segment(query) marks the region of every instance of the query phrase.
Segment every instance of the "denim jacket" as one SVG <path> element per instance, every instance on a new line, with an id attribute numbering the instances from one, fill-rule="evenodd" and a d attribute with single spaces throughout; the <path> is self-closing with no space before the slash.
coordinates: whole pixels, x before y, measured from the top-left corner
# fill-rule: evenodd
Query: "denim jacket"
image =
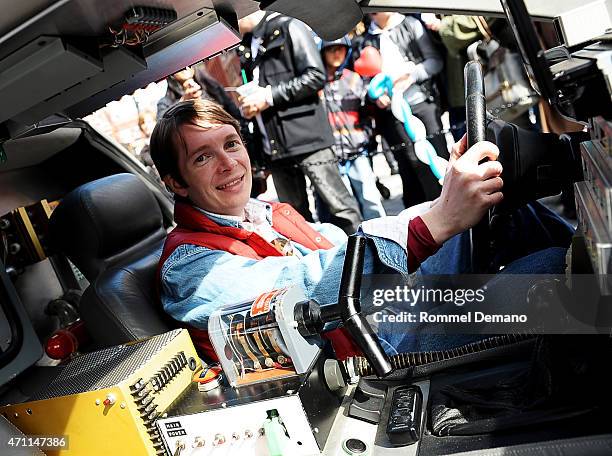
<path id="1" fill-rule="evenodd" d="M 334 304 L 337 300 L 346 246 L 347 236 L 338 228 L 330 224 L 319 224 L 314 227 L 335 246 L 328 250 L 311 250 L 297 243 L 292 244 L 302 255 L 273 257 L 256 260 L 218 250 L 187 244 L 179 246 L 164 263 L 161 269 L 161 297 L 164 310 L 173 318 L 201 329 L 206 329 L 209 315 L 218 307 L 248 301 L 265 292 L 293 285 L 301 286 L 307 298 L 315 300 L 321 305 Z M 378 228 L 370 220 L 361 230 L 369 240 L 366 248 L 363 274 L 378 274 L 393 271 L 407 275 L 407 256 L 404 244 L 373 234 Z M 218 225 L 240 227 L 241 222 L 207 214 Z M 407 226 L 407 220 L 399 220 Z M 396 217 L 388 217 L 383 220 L 390 220 Z"/>

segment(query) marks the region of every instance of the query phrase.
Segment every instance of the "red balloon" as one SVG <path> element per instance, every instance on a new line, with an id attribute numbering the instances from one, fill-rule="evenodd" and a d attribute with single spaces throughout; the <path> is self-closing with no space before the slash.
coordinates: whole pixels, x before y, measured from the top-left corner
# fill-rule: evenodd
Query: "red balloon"
<path id="1" fill-rule="evenodd" d="M 382 71 L 382 62 L 379 50 L 372 46 L 366 46 L 361 50 L 360 57 L 355 61 L 354 66 L 355 71 L 363 77 L 373 77 Z"/>

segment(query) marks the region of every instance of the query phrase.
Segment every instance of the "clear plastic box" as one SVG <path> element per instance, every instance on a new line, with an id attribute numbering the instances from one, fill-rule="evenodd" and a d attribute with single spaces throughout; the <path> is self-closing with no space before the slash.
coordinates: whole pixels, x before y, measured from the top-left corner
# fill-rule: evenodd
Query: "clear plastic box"
<path id="1" fill-rule="evenodd" d="M 319 338 L 304 338 L 298 331 L 294 316 L 295 305 L 306 300 L 300 287 L 291 287 L 264 293 L 251 301 L 219 308 L 210 317 L 208 327 L 209 337 L 230 385 L 237 387 L 307 372 L 319 354 L 321 342 Z"/>

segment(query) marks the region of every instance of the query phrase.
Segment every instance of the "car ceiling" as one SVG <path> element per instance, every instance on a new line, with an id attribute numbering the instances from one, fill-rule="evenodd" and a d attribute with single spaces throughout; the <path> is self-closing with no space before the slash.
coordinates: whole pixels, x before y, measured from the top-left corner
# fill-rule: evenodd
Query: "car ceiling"
<path id="1" fill-rule="evenodd" d="M 33 125 L 57 112 L 69 118 L 79 118 L 151 82 L 159 80 L 183 67 L 216 55 L 238 44 L 237 19 L 261 8 L 289 13 L 308 22 L 319 34 L 343 33 L 361 13 L 354 0 L 171 0 L 106 0 L 102 3 L 98 0 L 21 0 L 3 3 L 3 13 L 0 17 L 0 100 L 0 143 L 6 139 L 38 134 Z M 109 47 L 100 45 L 101 40 L 107 40 L 110 26 L 117 27 L 126 12 L 135 6 L 143 6 L 172 9 L 176 12 L 177 19 L 151 35 L 145 45 Z M 363 0 L 358 3 L 364 12 L 390 10 L 498 14 L 503 12 L 497 0 Z M 541 18 L 550 18 L 583 5 L 582 0 L 557 0 L 553 2 L 526 0 L 530 13 Z"/>
<path id="2" fill-rule="evenodd" d="M 380 11 L 387 9 L 402 8 L 407 11 L 424 12 L 441 12 L 446 11 L 458 14 L 464 13 L 469 14 L 476 13 L 486 15 L 504 15 L 500 0 L 366 0 L 359 3 L 364 10 L 373 9 Z M 558 16 L 580 8 L 590 3 L 604 3 L 610 5 L 610 0 L 524 0 L 531 17 L 537 19 L 552 19 Z M 608 11 L 612 18 L 612 8 L 608 7 Z"/>
<path id="3" fill-rule="evenodd" d="M 259 3 L 252 1 L 182 0 L 144 0 L 139 3 L 127 0 L 61 0 L 57 1 L 22 0 L 3 5 L 4 10 L 0 18 L 0 99 L 4 100 L 0 107 L 0 140 L 22 136 L 36 122 L 58 112 L 72 118 L 81 117 L 151 82 L 159 80 L 183 67 L 210 57 L 236 45 L 240 40 L 236 27 L 237 14 L 243 16 L 256 10 Z M 178 19 L 150 35 L 146 44 L 134 46 L 100 46 L 101 41 L 110 42 L 109 25 L 118 29 L 126 12 L 134 6 L 152 6 L 174 10 Z"/>

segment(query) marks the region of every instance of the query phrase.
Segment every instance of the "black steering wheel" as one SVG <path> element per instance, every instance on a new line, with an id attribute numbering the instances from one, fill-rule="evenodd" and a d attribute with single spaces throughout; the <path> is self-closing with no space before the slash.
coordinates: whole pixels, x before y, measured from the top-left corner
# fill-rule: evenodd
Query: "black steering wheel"
<path id="1" fill-rule="evenodd" d="M 482 68 L 478 61 L 469 61 L 464 68 L 465 96 L 466 115 L 467 147 L 471 147 L 478 142 L 485 140 L 487 123 L 486 114 L 486 102 L 484 90 L 484 80 Z M 470 230 L 470 253 L 473 272 L 483 274 L 491 272 L 491 246 L 490 223 L 491 211 L 488 211 L 480 222 Z"/>

